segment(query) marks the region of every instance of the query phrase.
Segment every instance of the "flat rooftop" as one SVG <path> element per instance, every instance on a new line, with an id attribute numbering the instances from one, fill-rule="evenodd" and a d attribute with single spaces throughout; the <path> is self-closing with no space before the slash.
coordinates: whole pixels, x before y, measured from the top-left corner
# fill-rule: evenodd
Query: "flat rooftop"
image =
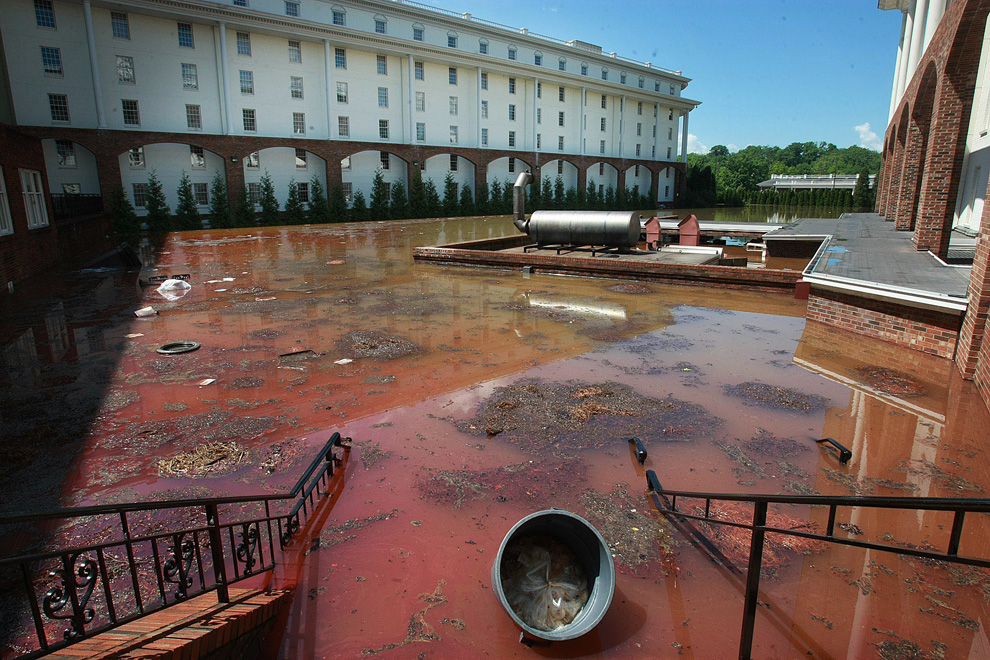
<path id="1" fill-rule="evenodd" d="M 766 241 L 828 238 L 817 259 L 812 260 L 805 272 L 807 279 L 857 282 L 874 288 L 905 292 L 920 292 L 931 298 L 939 298 L 964 309 L 971 270 L 971 266 L 954 266 L 945 264 L 927 251 L 918 251 L 912 243 L 912 232 L 896 231 L 895 224 L 874 213 L 847 213 L 836 219 L 804 218 L 764 236 Z M 959 236 L 961 249 L 968 239 Z"/>

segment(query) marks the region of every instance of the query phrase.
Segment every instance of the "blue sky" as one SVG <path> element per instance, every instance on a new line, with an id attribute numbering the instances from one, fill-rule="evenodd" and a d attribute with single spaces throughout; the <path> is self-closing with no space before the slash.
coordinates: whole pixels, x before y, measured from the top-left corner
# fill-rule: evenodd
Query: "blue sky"
<path id="1" fill-rule="evenodd" d="M 683 95 L 703 103 L 690 116 L 691 151 L 703 152 L 719 143 L 734 150 L 751 144 L 784 146 L 796 141 L 827 141 L 842 147 L 857 145 L 878 149 L 886 126 L 901 17 L 900 11 L 879 11 L 875 0 L 624 0 L 613 2 L 585 0 L 425 0 L 429 4 L 566 40 L 577 39 L 594 43 L 621 55 L 679 71 L 692 80 Z"/>

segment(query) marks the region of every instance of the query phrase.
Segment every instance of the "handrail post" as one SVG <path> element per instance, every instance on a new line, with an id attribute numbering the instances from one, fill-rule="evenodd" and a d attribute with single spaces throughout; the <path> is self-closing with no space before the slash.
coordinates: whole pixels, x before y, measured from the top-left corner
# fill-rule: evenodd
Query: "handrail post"
<path id="1" fill-rule="evenodd" d="M 739 653 L 740 660 L 751 660 L 751 655 L 754 631 L 763 553 L 768 502 L 758 500 L 754 505 L 754 514 L 750 553 L 747 574 L 743 617 Z"/>
<path id="2" fill-rule="evenodd" d="M 230 601 L 226 576 L 224 555 L 222 547 L 222 539 L 219 521 L 218 508 L 216 503 L 208 503 L 206 507 L 207 524 L 209 528 L 210 547 L 217 589 L 218 603 L 229 603 Z"/>

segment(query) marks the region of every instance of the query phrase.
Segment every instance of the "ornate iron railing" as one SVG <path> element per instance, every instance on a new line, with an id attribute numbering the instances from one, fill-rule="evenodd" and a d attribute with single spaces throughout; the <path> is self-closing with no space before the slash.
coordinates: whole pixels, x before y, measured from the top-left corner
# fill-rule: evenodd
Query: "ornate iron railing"
<path id="1" fill-rule="evenodd" d="M 743 571 L 733 565 L 702 532 L 686 521 L 695 520 L 710 524 L 723 525 L 750 530 L 751 534 L 748 563 L 745 574 L 744 605 L 738 657 L 742 660 L 751 659 L 765 537 L 767 533 L 779 534 L 933 560 L 990 568 L 990 558 L 959 555 L 959 549 L 966 513 L 990 513 L 990 499 L 886 497 L 866 496 L 849 496 L 845 497 L 810 495 L 789 496 L 736 494 L 671 490 L 662 487 L 654 470 L 646 470 L 647 487 L 656 509 L 670 519 L 684 533 L 706 550 L 731 573 L 741 576 Z M 932 546 L 915 547 L 853 538 L 835 535 L 837 511 L 841 508 L 857 508 L 953 512 L 953 520 L 944 552 Z M 798 505 L 829 508 L 824 533 L 811 528 L 787 529 L 766 525 L 769 505 Z M 752 504 L 753 513 L 751 521 L 726 520 L 711 515 L 712 501 Z M 698 502 L 697 513 L 678 509 L 678 499 Z M 704 512 L 700 508 L 700 501 L 704 501 Z"/>
<path id="2" fill-rule="evenodd" d="M 334 433 L 291 489 L 284 494 L 193 499 L 63 509 L 49 513 L 0 516 L 0 537 L 6 545 L 31 545 L 39 535 L 48 535 L 42 545 L 56 549 L 35 549 L 0 558 L 0 585 L 4 585 L 5 597 L 27 603 L 31 621 L 4 621 L 8 640 L 0 639 L 0 646 L 13 647 L 16 659 L 37 657 L 203 593 L 216 590 L 218 602 L 229 602 L 228 586 L 273 570 L 278 554 L 290 544 L 304 522 L 320 506 L 336 467 L 342 465 L 350 448 L 350 439 Z M 84 543 L 72 543 L 71 538 L 87 539 Z"/>

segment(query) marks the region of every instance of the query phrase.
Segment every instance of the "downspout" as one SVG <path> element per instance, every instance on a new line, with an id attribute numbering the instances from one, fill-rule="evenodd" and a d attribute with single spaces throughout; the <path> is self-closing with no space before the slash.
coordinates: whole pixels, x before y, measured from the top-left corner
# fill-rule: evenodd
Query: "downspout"
<path id="1" fill-rule="evenodd" d="M 528 222 L 525 217 L 525 186 L 533 181 L 533 177 L 531 173 L 527 171 L 519 174 L 515 183 L 513 190 L 513 223 L 517 229 L 528 234 Z"/>

